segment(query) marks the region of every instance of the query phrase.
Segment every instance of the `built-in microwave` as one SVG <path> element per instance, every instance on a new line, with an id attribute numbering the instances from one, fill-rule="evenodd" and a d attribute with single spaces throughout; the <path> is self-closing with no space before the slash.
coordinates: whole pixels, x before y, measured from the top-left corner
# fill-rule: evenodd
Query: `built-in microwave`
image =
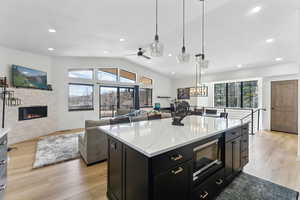
<path id="1" fill-rule="evenodd" d="M 198 146 L 193 149 L 194 154 L 193 163 L 193 181 L 196 182 L 200 182 L 213 173 L 224 166 L 223 153 L 224 148 L 223 147 L 224 141 L 223 143 L 222 137 L 218 137 L 220 138 L 213 139 L 209 141 L 204 144 Z"/>

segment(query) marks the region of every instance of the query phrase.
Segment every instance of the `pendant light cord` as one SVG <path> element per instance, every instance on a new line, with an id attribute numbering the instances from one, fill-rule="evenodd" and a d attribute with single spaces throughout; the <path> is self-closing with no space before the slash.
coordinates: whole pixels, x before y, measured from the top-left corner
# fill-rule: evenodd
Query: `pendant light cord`
<path id="1" fill-rule="evenodd" d="M 205 35 L 205 29 L 204 31 L 205 27 L 205 0 L 201 0 L 203 1 L 202 8 L 202 58 L 204 61 L 205 55 L 205 49 L 204 45 Z"/>
<path id="2" fill-rule="evenodd" d="M 183 47 L 185 47 L 185 0 L 183 0 Z"/>
<path id="3" fill-rule="evenodd" d="M 158 34 L 158 0 L 156 0 L 156 37 Z"/>

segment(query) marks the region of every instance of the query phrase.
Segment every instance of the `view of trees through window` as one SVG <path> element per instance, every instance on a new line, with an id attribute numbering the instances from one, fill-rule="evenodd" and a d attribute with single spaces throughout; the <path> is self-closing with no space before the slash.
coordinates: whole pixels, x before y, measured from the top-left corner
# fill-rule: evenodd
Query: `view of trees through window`
<path id="1" fill-rule="evenodd" d="M 215 84 L 214 87 L 214 101 L 215 107 L 226 107 L 226 83 L 221 83 L 219 84 Z"/>
<path id="2" fill-rule="evenodd" d="M 94 108 L 93 105 L 93 85 L 78 84 L 74 84 L 70 83 L 69 86 L 69 96 L 68 101 L 69 109 L 70 111 L 75 110 L 91 110 Z"/>
<path id="3" fill-rule="evenodd" d="M 215 107 L 228 107 L 249 108 L 257 108 L 258 106 L 258 85 L 257 81 L 246 81 L 244 82 L 220 83 L 214 85 L 214 103 Z"/>
<path id="4" fill-rule="evenodd" d="M 243 99 L 243 107 L 252 108 L 257 108 L 258 106 L 258 88 L 257 81 L 246 81 L 248 82 L 243 82 L 243 95 L 242 93 Z"/>
<path id="5" fill-rule="evenodd" d="M 101 86 L 100 89 L 100 118 L 107 117 L 111 117 L 115 116 L 118 109 L 134 109 L 134 88 L 130 87 L 124 87 L 110 86 L 112 87 L 106 86 Z"/>
<path id="6" fill-rule="evenodd" d="M 139 97 L 140 107 L 145 107 L 152 106 L 152 89 L 146 88 L 140 88 L 139 91 Z"/>

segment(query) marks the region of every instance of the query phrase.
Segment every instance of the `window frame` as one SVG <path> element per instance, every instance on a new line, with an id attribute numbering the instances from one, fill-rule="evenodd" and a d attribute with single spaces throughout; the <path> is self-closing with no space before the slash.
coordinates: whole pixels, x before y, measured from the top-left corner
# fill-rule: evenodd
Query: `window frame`
<path id="1" fill-rule="evenodd" d="M 94 98 L 95 92 L 94 88 L 94 84 L 78 83 L 68 83 L 68 110 L 69 112 L 80 111 L 91 111 L 95 110 Z M 74 109 L 70 109 L 69 101 L 70 95 L 70 85 L 76 85 L 87 86 L 91 86 L 92 88 L 92 108 Z"/>
<path id="2" fill-rule="evenodd" d="M 72 69 L 68 69 L 68 78 L 71 79 L 84 80 L 91 81 L 95 80 L 95 75 L 94 68 L 70 68 Z M 80 78 L 73 77 L 69 77 L 69 72 L 73 72 L 71 71 L 92 71 L 92 77 L 91 79 L 87 78 L 82 78 L 78 77 Z"/>
<path id="3" fill-rule="evenodd" d="M 223 108 L 238 108 L 253 109 L 258 108 L 259 102 L 259 100 L 258 99 L 257 106 L 258 107 L 245 107 L 244 104 L 244 83 L 249 82 L 256 82 L 256 86 L 258 89 L 259 83 L 258 85 L 258 80 L 251 80 L 247 81 L 241 81 L 233 82 L 219 83 L 215 83 L 214 86 L 214 107 Z M 237 96 L 240 96 L 237 98 L 240 98 L 240 107 L 229 107 L 229 84 L 233 84 L 234 83 L 240 83 L 240 90 Z M 218 84 L 225 84 L 225 107 L 220 106 L 216 106 L 216 103 L 215 98 L 216 100 L 215 85 Z M 257 95 L 258 97 L 258 94 Z"/>

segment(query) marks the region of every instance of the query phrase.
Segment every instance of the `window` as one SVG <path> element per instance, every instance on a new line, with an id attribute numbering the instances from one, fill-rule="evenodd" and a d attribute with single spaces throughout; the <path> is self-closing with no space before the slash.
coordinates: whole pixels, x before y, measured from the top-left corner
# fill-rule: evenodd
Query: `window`
<path id="1" fill-rule="evenodd" d="M 214 101 L 215 107 L 226 107 L 226 83 L 222 83 L 220 84 L 215 84 L 214 87 Z"/>
<path id="2" fill-rule="evenodd" d="M 215 84 L 214 87 L 214 103 L 215 107 L 230 107 L 251 108 L 257 108 L 258 106 L 258 82 L 256 81 L 246 81 L 244 82 L 239 82 L 225 83 Z"/>
<path id="3" fill-rule="evenodd" d="M 228 83 L 228 98 L 227 107 L 241 107 L 241 84 L 240 82 L 236 82 L 234 83 Z"/>
<path id="4" fill-rule="evenodd" d="M 73 78 L 88 79 L 92 80 L 93 78 L 93 70 L 91 69 L 71 69 L 70 71 L 69 69 L 68 76 L 69 78 Z"/>
<path id="5" fill-rule="evenodd" d="M 135 83 L 136 81 L 136 74 L 131 72 L 129 72 L 125 70 L 120 69 L 120 76 L 119 80 L 120 82 L 131 83 Z"/>
<path id="6" fill-rule="evenodd" d="M 258 106 L 258 86 L 257 81 L 246 81 L 248 82 L 243 82 L 243 95 L 242 93 L 243 101 L 243 107 L 250 108 L 257 108 Z"/>
<path id="7" fill-rule="evenodd" d="M 70 83 L 69 86 L 69 96 L 68 101 L 69 107 L 69 111 L 84 110 L 93 110 L 93 85 L 81 84 L 76 84 Z"/>
<path id="8" fill-rule="evenodd" d="M 146 88 L 140 88 L 139 91 L 139 101 L 140 107 L 152 107 L 152 89 Z"/>
<path id="9" fill-rule="evenodd" d="M 149 78 L 142 76 L 144 77 L 141 77 L 139 82 L 144 85 L 152 85 L 153 84 L 153 80 Z"/>
<path id="10" fill-rule="evenodd" d="M 97 72 L 97 76 L 98 80 L 103 81 L 115 81 L 115 83 L 118 79 L 118 69 L 116 68 L 99 68 Z"/>

